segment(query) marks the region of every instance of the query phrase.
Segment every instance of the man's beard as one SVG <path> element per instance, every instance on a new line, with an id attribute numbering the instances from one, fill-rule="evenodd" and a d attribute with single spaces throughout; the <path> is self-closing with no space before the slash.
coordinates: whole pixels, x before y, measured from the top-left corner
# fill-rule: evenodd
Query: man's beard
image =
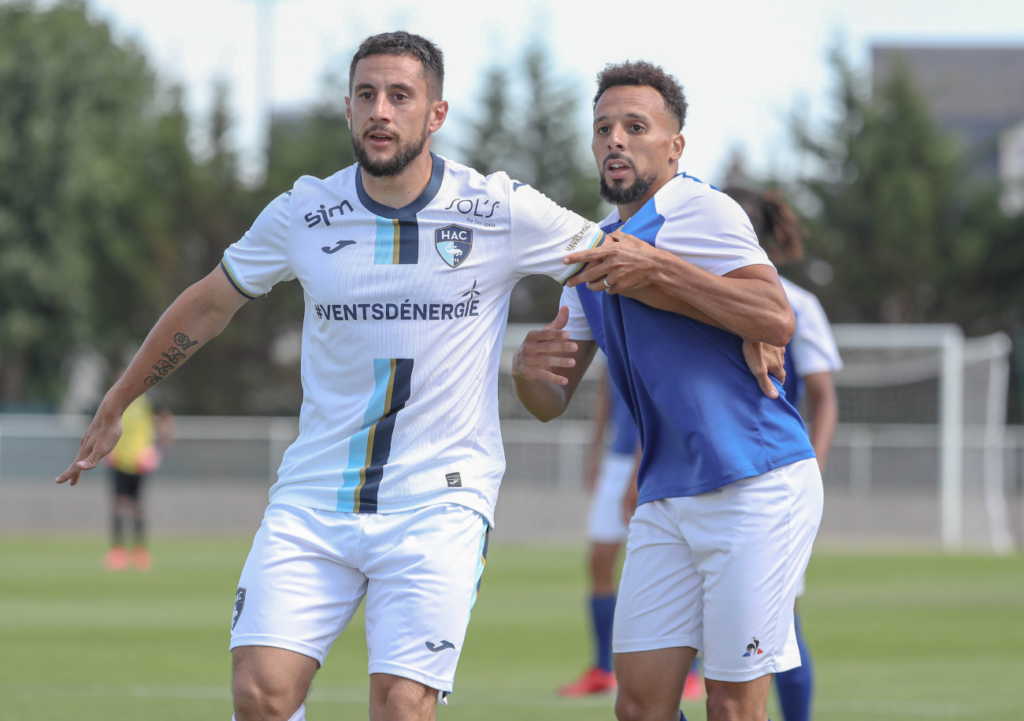
<path id="1" fill-rule="evenodd" d="M 631 166 L 635 175 L 635 179 L 633 183 L 627 186 L 615 187 L 607 184 L 604 173 L 600 175 L 599 195 L 606 201 L 617 206 L 626 205 L 637 201 L 644 197 L 657 178 L 655 173 L 645 176 L 637 170 L 635 166 Z"/>
<path id="2" fill-rule="evenodd" d="M 376 162 L 370 158 L 359 136 L 355 133 L 351 134 L 352 147 L 357 161 L 362 168 L 373 177 L 392 177 L 401 173 L 421 154 L 429 136 L 426 123 L 421 136 L 413 139 L 403 144 L 399 140 L 399 145 L 394 155 L 390 158 Z M 380 129 L 372 126 L 367 133 Z"/>

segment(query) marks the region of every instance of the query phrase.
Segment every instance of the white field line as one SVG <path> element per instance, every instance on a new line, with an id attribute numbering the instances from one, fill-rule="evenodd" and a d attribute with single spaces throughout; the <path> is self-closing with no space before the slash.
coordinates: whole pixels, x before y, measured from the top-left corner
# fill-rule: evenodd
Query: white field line
<path id="1" fill-rule="evenodd" d="M 64 685 L 60 684 L 0 684 L 2 695 L 95 698 L 136 698 L 231 701 L 230 689 L 226 686 L 135 684 L 118 685 L 108 684 Z M 866 716 L 881 715 L 914 718 L 964 718 L 1024 711 L 1024 705 L 1009 706 L 980 703 L 871 701 L 849 701 L 822 701 L 815 704 L 816 711 L 836 715 Z M 614 701 L 611 695 L 579 699 L 562 699 L 543 693 L 515 692 L 506 691 L 492 694 L 473 692 L 452 694 L 450 704 L 454 706 L 578 707 L 611 707 Z M 314 688 L 308 700 L 313 703 L 366 704 L 368 691 L 364 688 Z"/>

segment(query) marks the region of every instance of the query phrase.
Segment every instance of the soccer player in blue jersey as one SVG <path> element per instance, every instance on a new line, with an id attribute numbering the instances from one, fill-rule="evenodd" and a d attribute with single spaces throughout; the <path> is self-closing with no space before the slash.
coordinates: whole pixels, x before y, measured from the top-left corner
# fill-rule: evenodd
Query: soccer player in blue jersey
<path id="1" fill-rule="evenodd" d="M 780 278 L 795 315 L 796 327 L 785 357 L 787 372 L 784 386 L 787 399 L 799 410 L 805 398 L 810 419 L 810 438 L 823 474 L 838 421 L 838 405 L 833 376 L 843 366 L 827 317 L 817 298 L 812 293 L 784 278 Z M 762 193 L 746 187 L 730 186 L 722 190 L 739 203 L 747 214 L 760 243 L 776 266 L 799 260 L 803 256 L 802 237 L 804 232 L 798 218 L 777 193 L 771 191 Z M 796 635 L 802 662 L 800 667 L 774 675 L 784 721 L 810 721 L 814 678 L 812 658 L 802 632 L 798 604 L 794 608 Z M 802 596 L 802 580 L 796 596 Z"/>
<path id="2" fill-rule="evenodd" d="M 743 337 L 783 347 L 794 332 L 794 317 L 784 291 L 743 210 L 727 196 L 677 169 L 684 146 L 685 97 L 677 81 L 655 65 L 633 62 L 608 67 L 597 77 L 592 146 L 601 176 L 602 195 L 617 207 L 602 225 L 608 237 L 598 249 L 567 254 L 566 264 L 589 264 L 567 283 L 558 317 L 545 330 L 531 332 L 517 354 L 512 372 L 518 396 L 535 417 L 548 420 L 563 413 L 598 344 L 606 353 L 611 374 L 638 423 L 643 451 L 638 477 L 639 507 L 631 522 L 614 623 L 613 646 L 619 690 L 615 711 L 620 721 L 673 721 L 680 718 L 679 702 L 686 674 L 698 650 L 703 651 L 709 721 L 764 721 L 771 676 L 801 664 L 793 624 L 793 603 L 821 517 L 822 487 L 814 452 L 799 414 L 785 398 L 763 395 L 744 368 Z"/>

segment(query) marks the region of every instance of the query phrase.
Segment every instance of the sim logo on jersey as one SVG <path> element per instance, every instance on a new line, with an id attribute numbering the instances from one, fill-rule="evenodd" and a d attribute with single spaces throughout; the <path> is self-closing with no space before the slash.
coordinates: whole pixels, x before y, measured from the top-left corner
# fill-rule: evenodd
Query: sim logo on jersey
<path id="1" fill-rule="evenodd" d="M 758 655 L 763 654 L 763 650 L 759 647 L 760 645 L 758 640 L 754 636 L 753 642 L 747 645 L 746 649 L 746 653 L 743 654 L 743 657 L 750 657 Z"/>
<path id="2" fill-rule="evenodd" d="M 473 230 L 457 225 L 449 225 L 435 230 L 435 246 L 439 255 L 452 268 L 458 268 L 467 258 L 471 251 L 473 243 Z"/>

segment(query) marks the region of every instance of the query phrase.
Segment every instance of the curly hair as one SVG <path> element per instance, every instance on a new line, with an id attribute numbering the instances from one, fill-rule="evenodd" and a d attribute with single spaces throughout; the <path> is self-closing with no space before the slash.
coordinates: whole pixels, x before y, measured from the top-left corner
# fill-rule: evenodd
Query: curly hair
<path id="1" fill-rule="evenodd" d="M 748 215 L 759 242 L 767 251 L 774 251 L 780 264 L 799 260 L 803 257 L 802 240 L 806 232 L 800 220 L 777 191 L 769 191 L 762 193 L 739 186 L 730 186 L 723 189 L 725 193 L 734 199 Z"/>
<path id="2" fill-rule="evenodd" d="M 597 76 L 598 89 L 594 97 L 593 104 L 595 108 L 600 98 L 609 88 L 617 86 L 647 86 L 653 88 L 662 96 L 667 108 L 678 121 L 680 131 L 684 125 L 688 106 L 682 87 L 677 79 L 660 67 L 644 61 L 629 61 L 619 64 L 608 64 Z"/>
<path id="3" fill-rule="evenodd" d="M 372 55 L 408 55 L 419 61 L 423 67 L 429 91 L 435 100 L 442 99 L 444 76 L 444 61 L 442 51 L 431 41 L 421 36 L 403 31 L 394 31 L 371 36 L 362 42 L 350 63 L 349 81 L 350 89 L 353 83 L 355 70 L 359 61 Z"/>

